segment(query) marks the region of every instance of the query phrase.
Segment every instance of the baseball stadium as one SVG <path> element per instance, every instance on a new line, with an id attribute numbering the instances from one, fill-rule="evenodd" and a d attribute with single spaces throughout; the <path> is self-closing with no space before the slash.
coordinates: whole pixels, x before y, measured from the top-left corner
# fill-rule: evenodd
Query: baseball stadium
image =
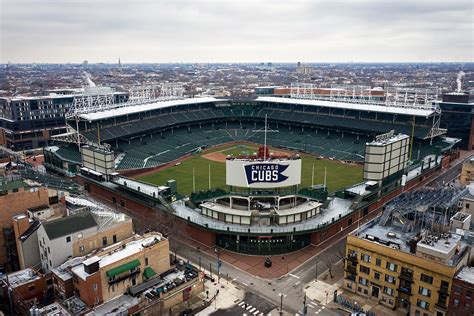
<path id="1" fill-rule="evenodd" d="M 302 249 L 312 244 L 317 245 L 344 230 L 352 228 L 362 219 L 379 213 L 383 204 L 399 194 L 424 182 L 448 159 L 458 140 L 445 137 L 446 130 L 439 128 L 441 112 L 435 101 L 392 103 L 380 91 L 330 97 L 298 91 L 288 97 L 261 96 L 254 98 L 231 98 L 223 99 L 211 97 L 181 98 L 100 106 L 100 95 L 91 96 L 89 106 L 74 107 L 67 117 L 68 133 L 54 137 L 55 145 L 44 149 L 46 167 L 50 170 L 77 178 L 89 192 L 138 214 L 164 220 L 171 217 L 184 226 L 188 237 L 206 245 L 245 254 L 258 255 L 282 254 Z"/>

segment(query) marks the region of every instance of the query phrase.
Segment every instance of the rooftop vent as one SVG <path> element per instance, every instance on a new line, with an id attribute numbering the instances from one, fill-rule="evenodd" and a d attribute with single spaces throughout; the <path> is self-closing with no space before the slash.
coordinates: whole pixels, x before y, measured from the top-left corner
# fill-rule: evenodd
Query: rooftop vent
<path id="1" fill-rule="evenodd" d="M 397 237 L 396 233 L 392 232 L 388 232 L 387 235 L 387 237 L 392 238 L 397 238 Z"/>

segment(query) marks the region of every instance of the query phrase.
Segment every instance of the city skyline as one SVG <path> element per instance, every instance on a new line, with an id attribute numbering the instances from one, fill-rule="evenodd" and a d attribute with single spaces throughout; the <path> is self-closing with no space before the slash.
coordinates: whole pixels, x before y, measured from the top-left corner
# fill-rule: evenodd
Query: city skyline
<path id="1" fill-rule="evenodd" d="M 471 62 L 473 54 L 472 3 L 468 1 L 445 2 L 441 1 L 401 1 L 394 3 L 387 1 L 366 1 L 357 3 L 346 1 L 298 1 L 294 2 L 274 1 L 246 1 L 224 3 L 220 1 L 134 1 L 132 5 L 124 1 L 72 1 L 65 5 L 53 0 L 37 2 L 29 0 L 7 1 L 1 3 L 0 36 L 1 40 L 0 63 L 58 63 L 103 62 L 116 63 L 120 57 L 122 63 L 227 62 L 245 63 L 270 62 Z"/>

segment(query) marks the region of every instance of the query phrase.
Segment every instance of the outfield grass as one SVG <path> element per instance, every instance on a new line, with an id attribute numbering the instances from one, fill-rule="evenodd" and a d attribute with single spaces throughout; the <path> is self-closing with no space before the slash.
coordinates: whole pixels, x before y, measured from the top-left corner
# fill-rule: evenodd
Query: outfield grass
<path id="1" fill-rule="evenodd" d="M 194 168 L 196 191 L 205 190 L 209 189 L 209 168 L 211 171 L 211 188 L 226 188 L 225 181 L 225 163 L 211 161 L 201 156 L 210 152 L 221 152 L 226 155 L 237 155 L 243 152 L 248 152 L 252 153 L 256 151 L 257 147 L 242 145 L 230 145 L 227 147 L 215 149 L 201 153 L 183 162 L 177 166 L 173 166 L 155 173 L 146 175 L 138 178 L 139 180 L 154 184 L 161 185 L 165 184 L 169 179 L 176 179 L 179 193 L 185 195 L 189 195 L 193 189 L 192 177 Z M 302 183 L 300 187 L 302 188 L 311 186 L 311 181 L 312 167 L 314 162 L 314 184 L 319 184 L 324 182 L 324 170 L 326 167 L 327 173 L 327 183 L 329 191 L 331 192 L 349 185 L 362 181 L 362 166 L 344 164 L 340 162 L 336 161 L 318 159 L 310 155 L 302 154 Z"/>

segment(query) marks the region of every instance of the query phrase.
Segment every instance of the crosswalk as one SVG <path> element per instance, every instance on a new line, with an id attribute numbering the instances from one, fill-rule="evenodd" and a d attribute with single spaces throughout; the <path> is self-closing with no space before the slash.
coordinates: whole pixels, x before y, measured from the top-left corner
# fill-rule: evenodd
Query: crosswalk
<path id="1" fill-rule="evenodd" d="M 240 301 L 237 305 L 243 309 L 243 314 L 241 315 L 248 316 L 252 316 L 250 315 L 259 316 L 264 316 L 264 313 L 260 312 L 257 308 L 249 304 L 244 301 Z M 320 305 L 314 301 L 310 301 L 307 305 L 308 309 L 308 315 L 313 313 L 316 315 L 322 312 L 325 308 L 326 307 Z M 297 313 L 296 312 L 295 316 L 299 316 L 301 314 Z"/>
<path id="2" fill-rule="evenodd" d="M 318 303 L 314 301 L 311 301 L 306 304 L 308 308 L 308 312 L 307 315 L 313 314 L 313 313 L 317 315 L 318 314 L 322 312 L 325 308 L 325 306 L 322 306 Z M 300 316 L 300 313 L 296 313 L 295 316 Z"/>
<path id="3" fill-rule="evenodd" d="M 243 315 L 250 315 L 259 316 L 263 316 L 264 314 L 260 312 L 257 308 L 249 304 L 244 301 L 242 301 L 238 304 L 237 305 L 243 309 L 244 309 L 244 311 Z"/>

